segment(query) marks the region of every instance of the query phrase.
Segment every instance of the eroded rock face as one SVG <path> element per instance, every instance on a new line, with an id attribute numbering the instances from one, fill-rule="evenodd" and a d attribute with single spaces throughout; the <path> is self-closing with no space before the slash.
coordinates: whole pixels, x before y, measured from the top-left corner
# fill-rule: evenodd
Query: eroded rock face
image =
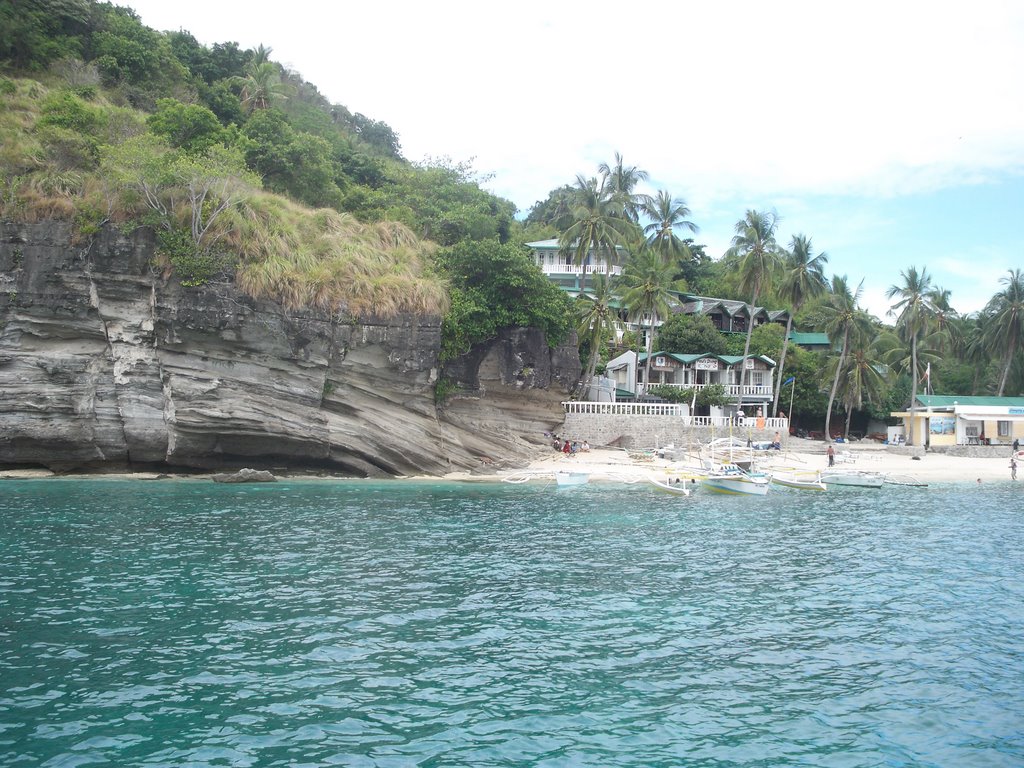
<path id="1" fill-rule="evenodd" d="M 459 382 L 462 391 L 440 409 L 434 402 L 441 328 L 437 317 L 341 318 L 319 313 L 294 313 L 240 295 L 229 282 L 191 290 L 153 271 L 153 239 L 146 229 L 127 235 L 108 227 L 90 243 L 74 245 L 66 223 L 38 224 L 0 224 L 0 466 L 41 465 L 60 470 L 164 466 L 207 469 L 246 466 L 316 468 L 359 475 L 439 473 L 517 458 L 563 419 L 560 403 L 580 366 L 573 347 L 549 350 L 541 334 L 527 329 L 512 330 L 453 364 L 444 375 Z"/>

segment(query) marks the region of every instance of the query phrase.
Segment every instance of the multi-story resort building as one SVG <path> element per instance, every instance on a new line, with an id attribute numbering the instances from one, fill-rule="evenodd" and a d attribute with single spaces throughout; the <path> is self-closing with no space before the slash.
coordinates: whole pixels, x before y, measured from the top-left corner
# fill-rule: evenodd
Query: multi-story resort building
<path id="1" fill-rule="evenodd" d="M 730 398 L 762 408 L 773 399 L 772 371 L 776 363 L 768 358 L 752 356 L 741 367 L 742 357 L 707 354 L 682 355 L 660 352 L 652 356 L 651 382 L 643 382 L 646 355 L 628 352 L 608 362 L 607 376 L 615 386 L 606 381 L 593 394 L 603 400 L 634 399 L 650 386 L 661 385 L 699 389 L 712 384 L 722 384 Z M 784 326 L 789 318 L 787 310 L 771 310 L 761 307 L 750 308 L 746 302 L 682 293 L 672 312 L 707 316 L 715 327 L 725 333 L 745 333 L 751 324 L 756 327 L 765 323 L 776 322 Z M 553 283 L 572 295 L 578 295 L 591 275 L 620 275 L 622 268 L 592 251 L 583 265 L 574 264 L 572 257 L 560 252 L 558 239 L 528 242 L 534 261 Z M 643 337 L 649 329 L 648 317 L 639 323 L 627 322 L 626 327 Z M 801 334 L 803 342 L 814 342 L 827 348 L 829 339 L 823 334 Z M 660 326 L 664 320 L 656 318 L 654 326 Z"/>

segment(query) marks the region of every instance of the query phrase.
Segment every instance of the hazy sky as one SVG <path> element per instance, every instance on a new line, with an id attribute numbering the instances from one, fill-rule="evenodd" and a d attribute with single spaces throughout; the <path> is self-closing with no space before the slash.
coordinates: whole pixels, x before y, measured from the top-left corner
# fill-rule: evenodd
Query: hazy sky
<path id="1" fill-rule="evenodd" d="M 615 152 L 651 174 L 650 191 L 663 188 L 686 201 L 711 255 L 721 256 L 747 208 L 778 211 L 781 243 L 802 232 L 830 256 L 828 273 L 847 275 L 852 286 L 864 280 L 863 305 L 883 318 L 890 303 L 883 294 L 909 266 L 925 267 L 961 312 L 977 311 L 997 289 L 1007 270 L 1024 265 L 1024 2 L 875 2 L 649 2 L 643 4 L 522 0 L 516 3 L 259 1 L 114 0 L 135 9 L 145 24 L 160 30 L 188 29 L 202 44 L 235 41 L 243 47 L 270 46 L 273 58 L 301 74 L 331 101 L 389 124 L 399 135 L 404 156 L 413 161 L 448 155 L 494 177 L 485 186 L 525 210 L 553 189 L 612 160 Z"/>

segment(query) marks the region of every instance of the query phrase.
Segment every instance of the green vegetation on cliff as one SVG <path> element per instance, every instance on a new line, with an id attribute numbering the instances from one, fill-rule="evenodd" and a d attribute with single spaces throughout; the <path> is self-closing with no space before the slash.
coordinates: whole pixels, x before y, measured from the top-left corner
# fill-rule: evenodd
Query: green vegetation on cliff
<path id="1" fill-rule="evenodd" d="M 85 239 L 106 223 L 128 228 L 147 225 L 156 231 L 160 265 L 189 286 L 233 276 L 241 289 L 256 297 L 278 300 L 287 308 L 313 307 L 342 313 L 390 315 L 405 311 L 443 315 L 448 351 L 484 340 L 508 324 L 535 325 L 562 339 L 570 323 L 564 298 L 548 288 L 539 272 L 509 244 L 523 242 L 513 204 L 483 190 L 470 165 L 442 159 L 414 165 L 403 159 L 398 136 L 390 126 L 327 101 L 312 84 L 272 60 L 269 47 L 246 50 L 231 42 L 205 47 L 187 32 L 161 33 L 145 27 L 131 10 L 92 0 L 0 1 L 0 216 L 14 220 L 64 219 L 73 222 L 78 236 Z M 478 270 L 470 278 L 465 258 L 503 253 L 502 274 Z M 530 298 L 513 305 L 493 301 L 512 272 L 529 290 L 506 294 Z M 464 311 L 471 293 L 475 304 L 472 314 Z"/>

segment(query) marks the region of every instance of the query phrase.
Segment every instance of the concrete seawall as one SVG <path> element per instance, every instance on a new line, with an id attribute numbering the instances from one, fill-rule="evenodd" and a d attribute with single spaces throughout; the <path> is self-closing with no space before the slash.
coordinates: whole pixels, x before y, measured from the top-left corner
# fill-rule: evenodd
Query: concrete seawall
<path id="1" fill-rule="evenodd" d="M 651 449 L 671 444 L 682 446 L 697 442 L 706 443 L 712 439 L 732 436 L 744 440 L 749 439 L 754 442 L 766 442 L 774 439 L 776 430 L 757 429 L 754 421 L 750 420 L 742 426 L 733 426 L 730 433 L 729 428 L 685 425 L 675 418 L 657 415 L 627 415 L 567 413 L 560 435 L 568 439 L 585 440 L 596 446 L 613 445 L 625 448 Z"/>

